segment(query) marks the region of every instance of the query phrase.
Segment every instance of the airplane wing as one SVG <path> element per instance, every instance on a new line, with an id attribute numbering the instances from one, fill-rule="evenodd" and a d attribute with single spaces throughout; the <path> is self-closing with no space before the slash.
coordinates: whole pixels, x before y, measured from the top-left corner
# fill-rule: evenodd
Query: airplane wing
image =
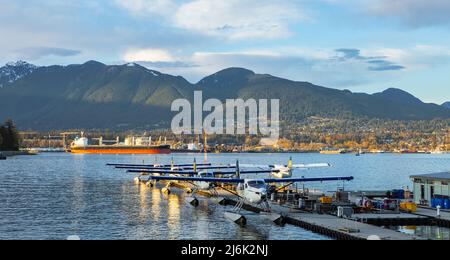
<path id="1" fill-rule="evenodd" d="M 278 170 L 257 170 L 253 171 L 240 171 L 240 174 L 255 174 L 270 173 L 276 173 L 280 171 Z"/>
<path id="2" fill-rule="evenodd" d="M 251 164 L 240 164 L 240 167 L 247 168 L 274 168 L 274 165 L 267 165 Z"/>
<path id="3" fill-rule="evenodd" d="M 171 167 L 161 167 L 145 166 L 115 166 L 116 169 L 138 169 L 153 170 L 151 169 L 160 170 L 169 170 L 173 168 Z"/>
<path id="4" fill-rule="evenodd" d="M 320 182 L 339 181 L 350 181 L 354 180 L 354 177 L 324 177 L 322 178 L 296 178 L 276 179 L 265 179 L 265 182 L 268 183 L 292 183 L 303 182 L 301 183 L 308 182 Z"/>
<path id="5" fill-rule="evenodd" d="M 292 165 L 292 168 L 295 169 L 303 169 L 320 168 L 331 167 L 331 164 L 327 163 L 316 163 L 312 164 L 300 164 Z M 244 168 L 268 168 L 285 167 L 289 167 L 289 165 L 265 165 L 247 164 L 241 164 L 240 166 Z"/>
<path id="6" fill-rule="evenodd" d="M 108 163 L 107 166 L 127 166 L 134 167 L 132 166 L 139 167 L 153 167 L 157 168 L 172 167 L 192 167 L 195 165 L 191 164 L 186 164 L 170 165 L 157 165 L 159 166 L 148 164 L 114 164 Z M 207 164 L 197 164 L 197 166 L 210 166 L 213 164 L 209 163 L 205 163 Z"/>
<path id="7" fill-rule="evenodd" d="M 170 174 L 187 175 L 197 175 L 198 173 L 199 172 L 189 171 L 176 171 L 158 170 L 147 170 L 131 169 L 133 170 L 129 170 L 126 172 L 133 173 L 145 173 L 162 174 Z"/>
<path id="8" fill-rule="evenodd" d="M 173 168 L 171 167 L 162 167 L 142 166 L 115 166 L 115 168 L 120 169 L 133 169 L 156 170 L 170 170 Z M 202 170 L 219 169 L 217 170 L 224 169 L 234 169 L 237 167 L 235 166 L 207 166 L 209 167 L 203 166 L 205 167 L 197 167 L 197 170 Z M 183 167 L 184 170 L 194 170 L 194 167 Z"/>
<path id="9" fill-rule="evenodd" d="M 292 166 L 293 168 L 302 169 L 320 168 L 332 167 L 331 166 L 331 164 L 327 163 L 316 163 L 314 164 L 297 164 Z"/>
<path id="10" fill-rule="evenodd" d="M 201 182 L 222 183 L 236 183 L 236 184 L 240 183 L 244 183 L 246 181 L 243 179 L 237 179 L 217 178 L 209 178 L 189 177 L 180 177 L 160 176 L 151 176 L 150 179 L 160 181 L 180 181 Z"/>
<path id="11" fill-rule="evenodd" d="M 169 174 L 186 175 L 190 175 L 192 176 L 200 174 L 198 173 L 200 172 L 190 171 L 177 171 L 157 170 L 147 170 L 131 169 L 133 170 L 129 170 L 126 172 L 133 173 L 140 173 L 159 174 Z M 224 172 L 216 171 L 218 172 L 213 172 L 214 175 L 234 175 L 237 173 L 235 172 Z"/>

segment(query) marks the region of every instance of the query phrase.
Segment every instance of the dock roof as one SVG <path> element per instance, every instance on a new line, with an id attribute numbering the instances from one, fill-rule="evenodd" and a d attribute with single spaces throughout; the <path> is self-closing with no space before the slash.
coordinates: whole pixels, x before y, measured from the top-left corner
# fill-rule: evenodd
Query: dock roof
<path id="1" fill-rule="evenodd" d="M 414 175 L 410 177 L 412 178 L 424 179 L 431 180 L 446 180 L 450 181 L 450 172 L 442 172 L 440 173 L 427 174 L 421 175 Z"/>

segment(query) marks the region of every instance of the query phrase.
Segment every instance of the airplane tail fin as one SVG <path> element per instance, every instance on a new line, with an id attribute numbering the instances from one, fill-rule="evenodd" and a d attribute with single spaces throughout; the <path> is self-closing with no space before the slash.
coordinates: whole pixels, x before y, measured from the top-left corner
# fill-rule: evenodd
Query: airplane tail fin
<path id="1" fill-rule="evenodd" d="M 236 163 L 236 176 L 239 180 L 241 178 L 241 174 L 240 169 L 239 160 L 237 160 Z"/>
<path id="2" fill-rule="evenodd" d="M 194 167 L 194 172 L 197 172 L 197 163 L 195 157 L 194 159 L 194 164 L 193 169 Z"/>
<path id="3" fill-rule="evenodd" d="M 288 163 L 288 167 L 290 171 L 291 170 L 292 172 L 293 166 L 293 160 L 291 156 Z"/>

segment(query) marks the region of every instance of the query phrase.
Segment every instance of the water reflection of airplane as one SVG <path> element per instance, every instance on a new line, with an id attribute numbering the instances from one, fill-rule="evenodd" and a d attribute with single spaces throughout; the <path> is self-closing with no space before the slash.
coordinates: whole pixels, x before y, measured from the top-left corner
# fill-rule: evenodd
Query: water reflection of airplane
<path id="1" fill-rule="evenodd" d="M 174 181 L 186 182 L 194 184 L 197 188 L 190 200 L 191 205 L 198 205 L 198 200 L 195 196 L 195 192 L 200 190 L 209 191 L 221 188 L 227 192 L 239 198 L 239 201 L 231 212 L 226 212 L 226 217 L 237 223 L 244 225 L 246 224 L 246 219 L 240 212 L 243 206 L 247 203 L 263 207 L 264 212 L 273 220 L 276 221 L 282 217 L 281 215 L 273 214 L 272 215 L 268 201 L 269 194 L 272 192 L 268 184 L 284 183 L 288 183 L 285 187 L 298 183 L 315 182 L 342 181 L 349 181 L 353 180 L 353 177 L 335 177 L 313 178 L 277 178 L 259 179 L 241 178 L 241 174 L 251 174 L 248 172 L 240 171 L 239 162 L 237 162 L 236 167 L 235 177 L 231 178 L 216 177 L 213 173 L 203 172 L 198 173 L 198 177 L 161 176 L 150 175 L 148 179 L 156 182 L 161 181 L 165 181 L 170 182 L 164 189 L 170 189 L 170 183 Z M 225 184 L 236 185 L 236 191 L 223 188 L 219 184 Z M 263 170 L 261 171 L 251 171 L 251 173 L 271 173 L 273 170 Z M 171 171 L 167 171 L 162 174 L 171 174 Z"/>

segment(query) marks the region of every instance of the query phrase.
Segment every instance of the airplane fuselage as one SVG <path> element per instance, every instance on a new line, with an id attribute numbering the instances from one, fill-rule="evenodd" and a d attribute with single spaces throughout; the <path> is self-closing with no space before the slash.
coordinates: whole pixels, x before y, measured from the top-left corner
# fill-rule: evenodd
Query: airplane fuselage
<path id="1" fill-rule="evenodd" d="M 267 186 L 264 180 L 245 180 L 244 184 L 239 184 L 237 188 L 238 194 L 247 201 L 254 204 L 260 204 L 263 202 L 267 199 Z"/>
<path id="2" fill-rule="evenodd" d="M 275 165 L 274 168 L 274 170 L 277 170 L 272 173 L 272 174 L 274 177 L 279 179 L 290 178 L 292 177 L 292 169 L 283 165 Z"/>

